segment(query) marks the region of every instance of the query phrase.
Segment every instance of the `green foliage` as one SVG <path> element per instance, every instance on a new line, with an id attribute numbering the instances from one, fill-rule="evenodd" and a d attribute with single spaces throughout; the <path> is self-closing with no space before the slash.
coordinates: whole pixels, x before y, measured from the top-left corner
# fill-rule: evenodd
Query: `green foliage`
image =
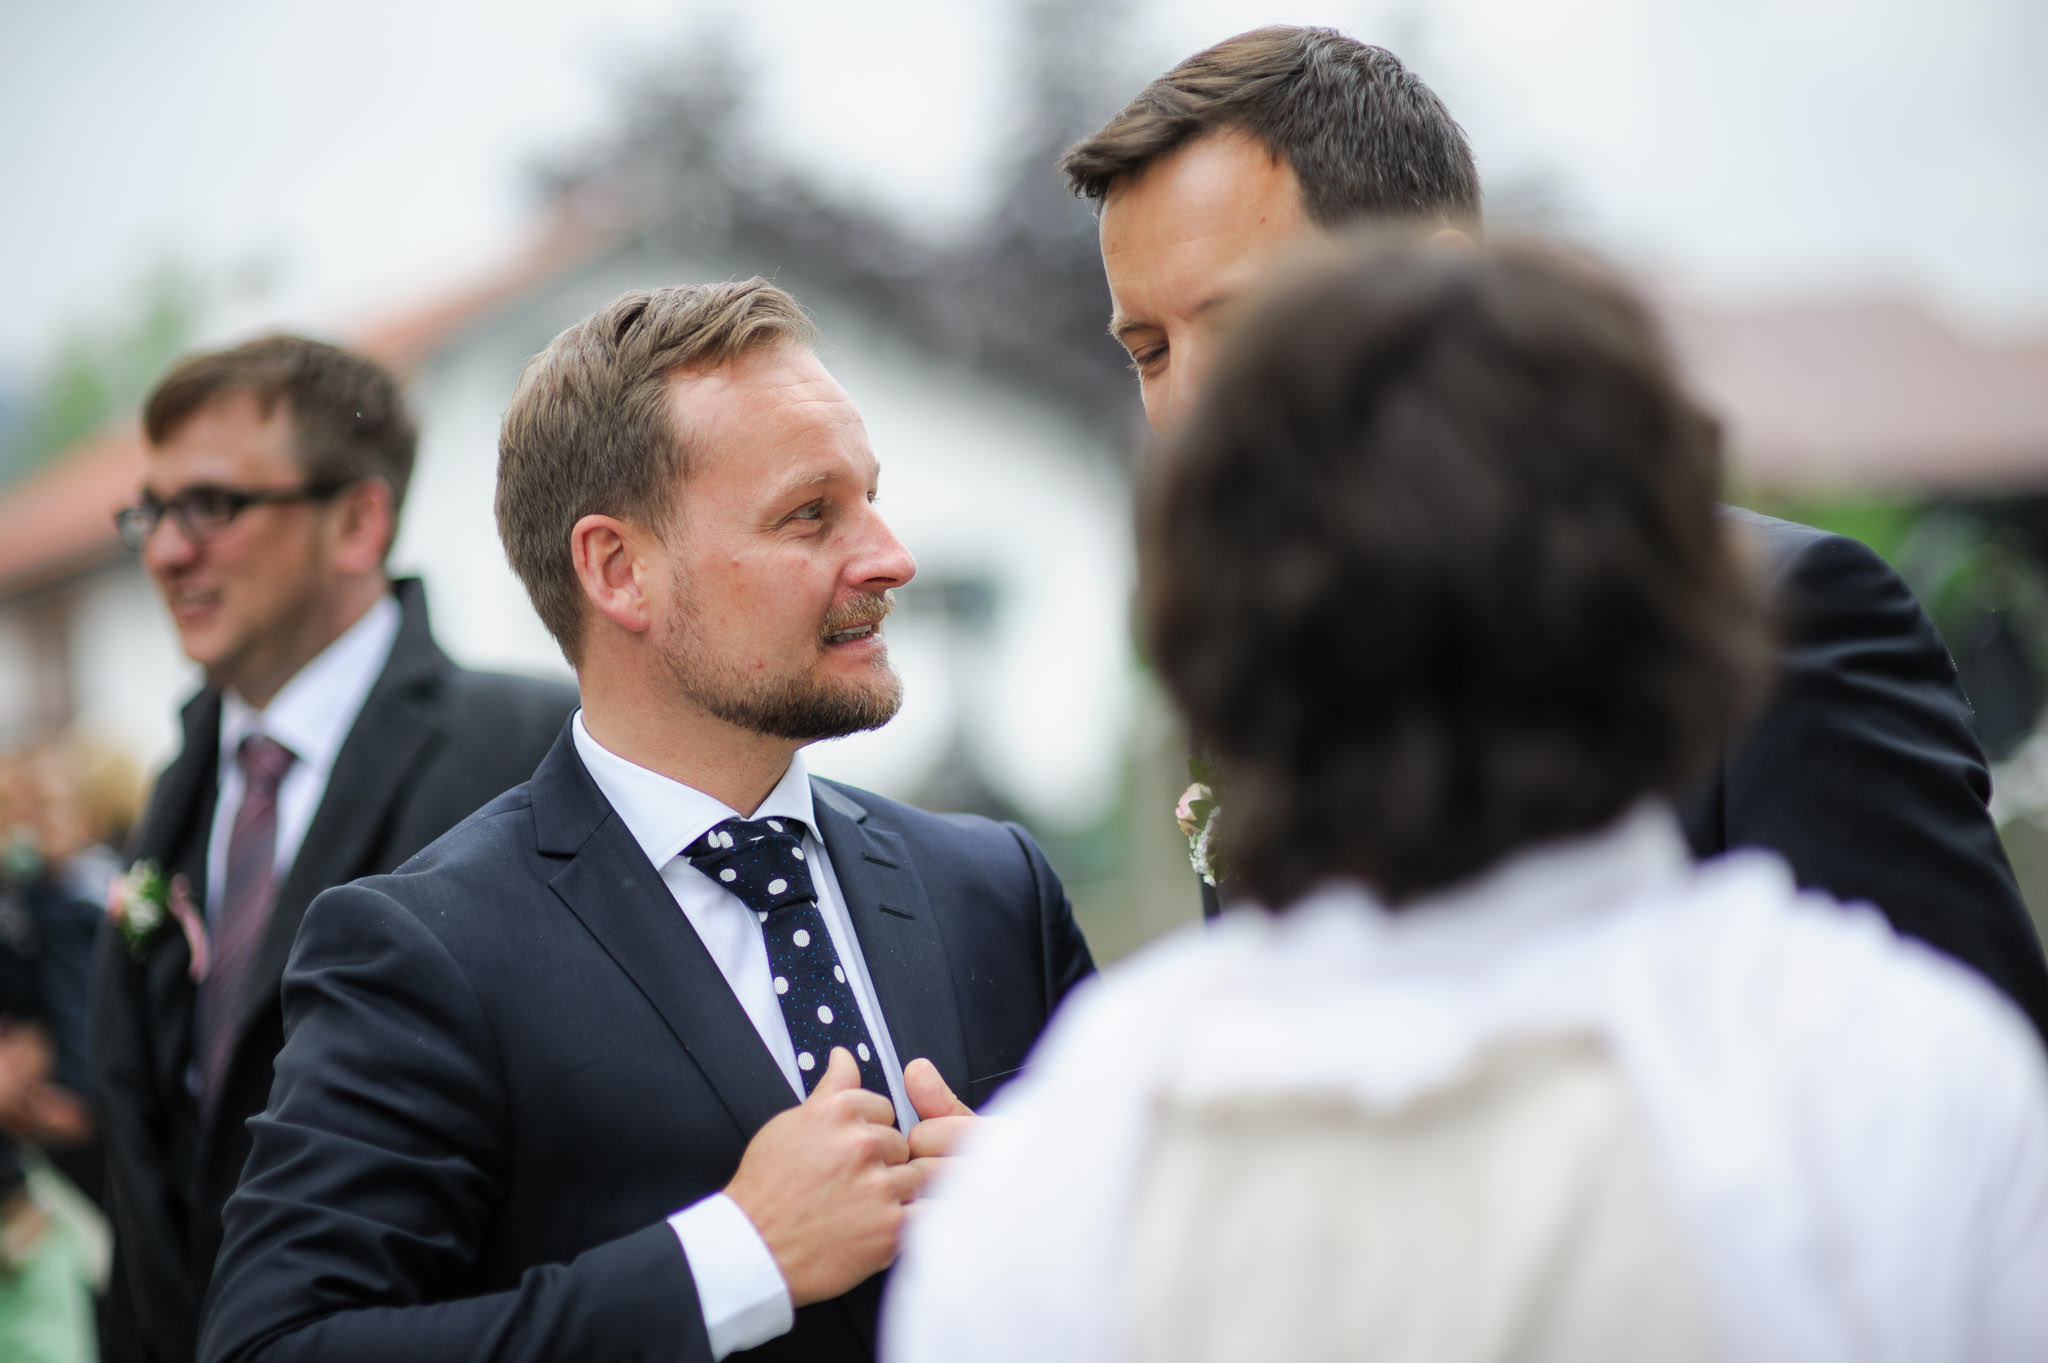
<path id="1" fill-rule="evenodd" d="M 1844 491 L 1833 494 L 1747 498 L 1741 503 L 1762 513 L 1844 535 L 1863 542 L 1896 567 L 1909 538 L 1925 510 L 1924 499 L 1908 495 Z"/>
<path id="2" fill-rule="evenodd" d="M 117 321 L 74 324 L 56 343 L 49 361 L 27 395 L 19 418 L 0 435 L 0 483 L 12 482 L 120 416 L 131 414 L 169 364 L 190 347 L 204 306 L 205 291 L 196 273 L 167 258 L 143 275 L 132 290 L 134 306 Z"/>

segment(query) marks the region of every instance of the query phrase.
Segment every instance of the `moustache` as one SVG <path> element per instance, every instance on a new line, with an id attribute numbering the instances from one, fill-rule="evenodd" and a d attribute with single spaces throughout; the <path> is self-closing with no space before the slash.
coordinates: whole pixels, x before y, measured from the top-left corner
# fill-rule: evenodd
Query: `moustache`
<path id="1" fill-rule="evenodd" d="M 881 593 L 857 598 L 835 606 L 828 610 L 821 629 L 821 635 L 825 636 L 868 626 L 878 626 L 895 608 L 894 592 L 892 588 Z"/>

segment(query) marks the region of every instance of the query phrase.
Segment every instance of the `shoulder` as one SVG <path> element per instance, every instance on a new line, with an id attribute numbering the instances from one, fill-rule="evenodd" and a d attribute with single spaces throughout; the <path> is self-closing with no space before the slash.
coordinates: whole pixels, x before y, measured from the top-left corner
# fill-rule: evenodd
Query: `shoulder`
<path id="1" fill-rule="evenodd" d="M 1033 838 L 1018 825 L 971 814 L 930 812 L 874 793 L 820 777 L 812 777 L 814 798 L 831 803 L 840 813 L 865 820 L 869 827 L 901 836 L 918 853 L 1043 862 L 1043 855 Z"/>
<path id="2" fill-rule="evenodd" d="M 1905 1126 L 1935 1114 L 2010 1109 L 2014 1098 L 2048 1107 L 2048 1079 L 2035 1033 L 2018 1008 L 1974 972 L 1924 943 L 1899 933 L 1869 904 L 1844 904 L 1818 891 L 1797 891 L 1783 863 L 1770 854 L 1744 851 L 1704 865 L 1673 917 L 1666 947 L 1686 963 L 1674 986 L 1699 990 L 1687 1012 L 1698 1018 L 1719 1018 L 1729 1046 L 1768 1060 L 1788 1092 L 1807 1093 L 1850 1110 L 1894 1112 Z"/>
<path id="3" fill-rule="evenodd" d="M 1874 549 L 1851 537 L 1737 507 L 1723 507 L 1725 519 L 1740 529 L 1758 558 L 1758 566 L 1775 594 L 1791 593 L 1795 605 L 1808 608 L 1854 600 L 1859 595 L 1872 595 L 1911 605 L 1910 592 L 1894 570 Z"/>
<path id="4" fill-rule="evenodd" d="M 431 698 L 431 714 L 422 716 L 438 737 L 430 764 L 414 794 L 416 801 L 442 812 L 433 831 L 446 828 L 490 798 L 531 776 L 561 734 L 578 701 L 575 690 L 561 684 L 522 677 L 450 667 L 445 671 Z"/>
<path id="5" fill-rule="evenodd" d="M 473 670 L 451 665 L 444 678 L 444 691 L 460 712 L 489 718 L 494 723 L 509 722 L 548 729 L 551 735 L 578 705 L 578 693 L 572 685 L 562 682 L 495 672 Z"/>
<path id="6" fill-rule="evenodd" d="M 316 932 L 332 916 L 357 914 L 370 901 L 421 921 L 439 938 L 459 938 L 475 926 L 496 934 L 505 931 L 505 917 L 517 902 L 545 889 L 545 866 L 537 850 L 529 785 L 522 783 L 490 800 L 388 873 L 368 877 L 324 891 L 312 902 L 301 936 Z"/>

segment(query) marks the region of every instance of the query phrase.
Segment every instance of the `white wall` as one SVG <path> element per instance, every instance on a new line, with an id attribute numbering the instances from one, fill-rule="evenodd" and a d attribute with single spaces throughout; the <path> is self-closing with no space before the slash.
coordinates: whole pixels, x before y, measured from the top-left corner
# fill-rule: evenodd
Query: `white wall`
<path id="1" fill-rule="evenodd" d="M 178 709 L 201 684 L 200 672 L 184 656 L 157 591 L 135 558 L 124 558 L 87 578 L 76 602 L 70 641 L 76 706 L 75 724 L 81 731 L 123 747 L 151 773 L 174 756 L 179 742 Z"/>

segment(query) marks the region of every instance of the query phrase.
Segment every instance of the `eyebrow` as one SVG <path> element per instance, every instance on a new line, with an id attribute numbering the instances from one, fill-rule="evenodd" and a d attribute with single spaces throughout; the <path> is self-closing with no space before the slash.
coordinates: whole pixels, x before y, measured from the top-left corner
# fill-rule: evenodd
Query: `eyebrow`
<path id="1" fill-rule="evenodd" d="M 842 480 L 842 475 L 837 471 L 828 470 L 790 478 L 785 482 L 774 485 L 772 495 L 779 498 L 814 489 L 827 487 Z M 881 469 L 878 460 L 874 470 L 874 480 L 878 481 Z"/>
<path id="2" fill-rule="evenodd" d="M 1108 325 L 1108 333 L 1121 344 L 1125 343 L 1126 336 L 1133 332 L 1157 327 L 1157 323 L 1127 317 L 1113 313 Z M 1233 301 L 1237 295 L 1237 290 L 1230 290 L 1209 296 L 1195 306 L 1192 313 L 1197 318 L 1205 316 L 1216 309 Z"/>

